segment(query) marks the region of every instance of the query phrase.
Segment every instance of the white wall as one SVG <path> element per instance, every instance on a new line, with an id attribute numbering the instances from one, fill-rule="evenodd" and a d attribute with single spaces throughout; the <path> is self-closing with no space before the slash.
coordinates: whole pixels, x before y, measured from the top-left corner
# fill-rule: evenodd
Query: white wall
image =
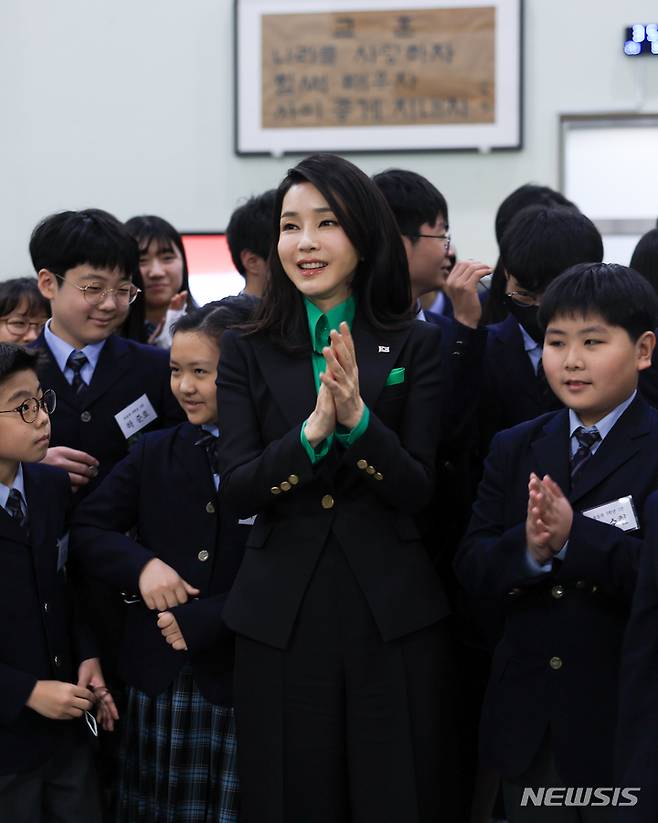
<path id="1" fill-rule="evenodd" d="M 0 224 L 2 228 L 0 278 L 29 272 L 27 243 L 31 229 L 42 216 L 63 208 L 104 207 L 124 219 L 136 213 L 157 212 L 184 230 L 223 229 L 238 199 L 275 185 L 295 158 L 235 157 L 233 150 L 233 0 L 31 0 L 0 0 Z M 495 259 L 493 217 L 501 198 L 525 181 L 558 184 L 558 114 L 634 110 L 644 72 L 644 111 L 658 111 L 658 60 L 632 61 L 621 54 L 622 29 L 627 23 L 655 21 L 656 4 L 647 0 L 525 0 L 525 41 L 524 150 L 479 156 L 472 153 L 359 155 L 352 158 L 370 174 L 392 165 L 411 168 L 431 178 L 449 200 L 451 226 L 460 256 Z"/>

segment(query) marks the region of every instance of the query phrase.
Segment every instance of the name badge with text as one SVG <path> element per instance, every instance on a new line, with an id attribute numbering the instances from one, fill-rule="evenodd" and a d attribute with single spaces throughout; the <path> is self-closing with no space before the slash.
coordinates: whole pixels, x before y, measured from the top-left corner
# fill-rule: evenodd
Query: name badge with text
<path id="1" fill-rule="evenodd" d="M 144 394 L 114 416 L 125 438 L 128 439 L 155 420 L 157 419 L 157 414 L 154 409 L 146 394 Z"/>
<path id="2" fill-rule="evenodd" d="M 583 515 L 600 522 L 615 526 L 625 532 L 638 530 L 640 526 L 633 502 L 633 498 L 629 495 L 589 509 L 582 512 Z"/>

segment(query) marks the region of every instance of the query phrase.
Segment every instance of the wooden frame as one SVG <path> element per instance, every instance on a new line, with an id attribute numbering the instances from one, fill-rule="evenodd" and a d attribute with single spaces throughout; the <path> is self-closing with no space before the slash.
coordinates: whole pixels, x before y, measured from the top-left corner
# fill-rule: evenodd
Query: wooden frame
<path id="1" fill-rule="evenodd" d="M 349 152 L 520 149 L 522 144 L 522 0 L 413 0 L 410 9 L 400 0 L 235 0 L 235 146 L 237 154 L 281 154 L 320 151 Z"/>

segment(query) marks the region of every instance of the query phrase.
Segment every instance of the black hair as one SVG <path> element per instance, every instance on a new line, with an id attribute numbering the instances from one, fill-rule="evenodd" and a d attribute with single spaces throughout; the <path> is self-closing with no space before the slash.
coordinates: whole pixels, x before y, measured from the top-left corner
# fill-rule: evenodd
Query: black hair
<path id="1" fill-rule="evenodd" d="M 640 238 L 633 252 L 630 262 L 630 267 L 645 277 L 657 293 L 658 291 L 658 227 L 649 231 Z"/>
<path id="2" fill-rule="evenodd" d="M 169 222 L 158 216 L 152 215 L 143 215 L 130 218 L 124 225 L 127 230 L 137 243 L 140 256 L 145 253 L 152 241 L 157 242 L 159 251 L 168 251 L 174 246 L 181 254 L 183 266 L 181 287 L 178 292 L 187 291 L 186 309 L 190 310 L 197 307 L 189 289 L 189 274 L 187 257 L 181 235 Z M 141 289 L 135 301 L 131 304 L 129 314 L 122 328 L 121 333 L 125 337 L 141 342 L 147 342 L 149 335 L 145 320 L 146 315 L 145 290 L 142 276 L 139 270 L 133 279 L 136 286 Z"/>
<path id="3" fill-rule="evenodd" d="M 252 316 L 259 303 L 259 300 L 248 295 L 237 295 L 227 297 L 221 300 L 211 302 L 202 307 L 191 311 L 180 317 L 171 327 L 172 336 L 179 332 L 196 332 L 207 335 L 219 345 L 223 334 L 227 329 L 244 325 Z"/>
<path id="4" fill-rule="evenodd" d="M 48 216 L 37 225 L 31 235 L 29 250 L 35 271 L 46 269 L 63 278 L 70 269 L 83 264 L 99 269 L 117 270 L 133 281 L 139 276 L 139 252 L 136 242 L 117 218 L 105 211 L 98 209 L 88 209 L 80 211 L 65 211 Z"/>
<path id="5" fill-rule="evenodd" d="M 600 263 L 603 257 L 603 245 L 601 235 L 589 218 L 573 209 L 560 207 L 531 206 L 518 213 L 509 224 L 501 240 L 501 262 L 507 274 L 515 277 L 521 287 L 529 292 L 542 293 L 552 280 L 568 268 L 579 263 Z"/>
<path id="6" fill-rule="evenodd" d="M 417 235 L 422 224 L 435 225 L 438 217 L 442 216 L 448 228 L 448 209 L 446 199 L 434 185 L 424 177 L 412 171 L 399 169 L 390 169 L 373 176 L 373 180 L 384 196 L 394 215 L 401 234 L 409 237 L 413 243 L 417 242 Z"/>
<path id="7" fill-rule="evenodd" d="M 269 255 L 273 237 L 273 216 L 276 198 L 276 189 L 270 189 L 262 194 L 252 197 L 233 211 L 226 229 L 227 240 L 234 266 L 241 275 L 246 276 L 245 268 L 241 258 L 242 251 L 248 250 L 267 261 Z"/>
<path id="8" fill-rule="evenodd" d="M 39 291 L 36 278 L 28 277 L 20 277 L 0 282 L 0 316 L 5 317 L 15 310 L 24 298 L 27 302 L 29 316 L 41 313 L 50 317 L 50 303 Z"/>
<path id="9" fill-rule="evenodd" d="M 30 370 L 36 372 L 39 359 L 39 351 L 28 349 L 16 344 L 4 342 L 0 344 L 0 384 L 15 373 L 26 370 Z"/>
<path id="10" fill-rule="evenodd" d="M 560 206 L 579 211 L 576 206 L 559 192 L 547 186 L 531 183 L 527 183 L 516 189 L 503 200 L 497 211 L 495 219 L 495 232 L 498 245 L 510 221 L 522 210 L 533 205 L 542 205 L 548 207 L 556 207 Z M 481 324 L 494 323 L 504 319 L 509 312 L 505 299 L 506 281 L 502 264 L 499 258 L 494 269 L 491 279 L 488 296 L 484 306 Z"/>
<path id="11" fill-rule="evenodd" d="M 396 329 L 407 325 L 413 319 L 407 257 L 394 216 L 380 190 L 364 172 L 343 157 L 330 154 L 316 154 L 307 157 L 289 171 L 277 190 L 274 213 L 273 234 L 276 241 L 279 237 L 281 208 L 285 195 L 293 185 L 309 182 L 322 194 L 357 253 L 359 259 L 352 282 L 352 292 L 358 302 L 358 310 L 373 329 Z M 302 296 L 288 277 L 279 258 L 277 244 L 273 242 L 269 261 L 270 277 L 260 307 L 250 331 L 266 331 L 274 343 L 291 352 L 309 349 L 307 319 Z"/>
<path id="12" fill-rule="evenodd" d="M 560 316 L 577 316 L 600 315 L 608 324 L 624 328 L 634 342 L 645 332 L 655 330 L 658 325 L 658 296 L 646 279 L 632 269 L 623 265 L 598 263 L 581 263 L 568 269 L 552 282 L 543 296 L 539 310 L 539 322 L 545 329 L 553 318 Z"/>

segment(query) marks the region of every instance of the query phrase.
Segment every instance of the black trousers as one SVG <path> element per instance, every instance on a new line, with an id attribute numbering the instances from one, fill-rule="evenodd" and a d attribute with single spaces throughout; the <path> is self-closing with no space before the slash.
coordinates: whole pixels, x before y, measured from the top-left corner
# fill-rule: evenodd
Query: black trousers
<path id="1" fill-rule="evenodd" d="M 42 765 L 28 772 L 0 776 L 0 821 L 9 823 L 100 823 L 102 818 L 98 782 L 91 746 L 86 743 L 74 741 L 64 747 Z"/>
<path id="2" fill-rule="evenodd" d="M 236 710 L 238 741 L 238 766 L 241 783 L 241 823 L 433 823 L 454 821 L 457 761 L 455 754 L 454 667 L 450 634 L 442 622 L 392 642 L 383 643 L 366 601 L 337 542 L 331 539 L 324 549 L 304 599 L 289 648 L 282 651 L 239 636 L 236 657 Z"/>

